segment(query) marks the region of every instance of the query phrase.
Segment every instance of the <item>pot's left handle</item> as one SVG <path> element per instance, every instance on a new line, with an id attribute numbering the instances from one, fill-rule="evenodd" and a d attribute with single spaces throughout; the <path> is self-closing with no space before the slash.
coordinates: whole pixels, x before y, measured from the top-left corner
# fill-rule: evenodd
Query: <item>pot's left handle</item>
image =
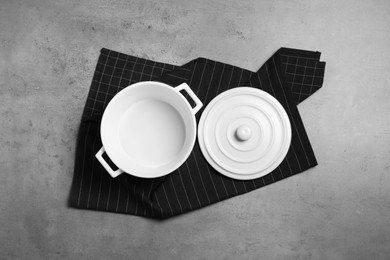
<path id="1" fill-rule="evenodd" d="M 103 146 L 96 154 L 95 156 L 101 164 L 113 178 L 114 178 L 124 172 L 120 169 L 119 168 L 115 171 L 111 168 L 109 164 L 107 163 L 103 157 L 103 155 L 105 152 L 105 150 Z"/>
<path id="2" fill-rule="evenodd" d="M 195 107 L 192 108 L 193 114 L 195 114 L 200 110 L 203 105 L 203 104 L 200 100 L 192 90 L 186 83 L 183 83 L 176 87 L 175 86 L 175 90 L 179 92 L 182 90 L 185 90 L 189 95 L 195 103 Z"/>

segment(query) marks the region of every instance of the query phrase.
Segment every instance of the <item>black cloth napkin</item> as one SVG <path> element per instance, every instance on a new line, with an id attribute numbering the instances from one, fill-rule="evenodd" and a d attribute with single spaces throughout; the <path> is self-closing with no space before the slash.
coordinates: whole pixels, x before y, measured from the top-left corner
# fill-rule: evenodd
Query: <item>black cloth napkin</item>
<path id="1" fill-rule="evenodd" d="M 171 65 L 131 56 L 102 48 L 82 116 L 77 142 L 74 176 L 69 199 L 69 206 L 77 208 L 115 212 L 154 218 L 166 218 L 200 208 L 234 196 L 246 193 L 304 171 L 316 165 L 316 159 L 297 108 L 298 104 L 319 89 L 323 82 L 325 63 L 320 61 L 320 52 L 281 48 L 256 72 L 204 58 L 195 59 L 182 66 Z M 116 93 L 133 83 L 146 80 L 161 81 L 174 87 L 186 81 L 204 104 L 203 109 L 197 113 L 197 122 L 203 110 L 214 97 L 225 90 L 241 86 L 248 86 L 261 89 L 273 95 L 284 107 L 290 119 L 292 131 L 292 139 L 290 148 L 286 157 L 276 169 L 266 176 L 253 180 L 234 180 L 224 176 L 213 169 L 203 156 L 197 142 L 186 162 L 178 169 L 166 176 L 154 179 L 145 179 L 122 174 L 116 178 L 111 178 L 94 156 L 102 145 L 100 135 L 100 123 L 105 107 Z"/>

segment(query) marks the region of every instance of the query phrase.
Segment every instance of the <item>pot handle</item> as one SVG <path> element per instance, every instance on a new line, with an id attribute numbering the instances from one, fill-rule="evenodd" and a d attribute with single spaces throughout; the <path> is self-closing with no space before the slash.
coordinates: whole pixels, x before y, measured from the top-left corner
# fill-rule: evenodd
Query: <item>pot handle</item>
<path id="1" fill-rule="evenodd" d="M 105 150 L 103 146 L 96 154 L 95 156 L 101 164 L 113 178 L 117 177 L 119 175 L 124 172 L 122 170 L 118 168 L 115 172 L 105 160 L 102 155 L 105 153 Z"/>
<path id="2" fill-rule="evenodd" d="M 200 110 L 203 105 L 203 104 L 200 100 L 192 90 L 186 83 L 183 83 L 178 86 L 174 88 L 177 92 L 180 92 L 181 90 L 185 90 L 189 95 L 195 103 L 195 107 L 191 109 L 194 115 Z"/>

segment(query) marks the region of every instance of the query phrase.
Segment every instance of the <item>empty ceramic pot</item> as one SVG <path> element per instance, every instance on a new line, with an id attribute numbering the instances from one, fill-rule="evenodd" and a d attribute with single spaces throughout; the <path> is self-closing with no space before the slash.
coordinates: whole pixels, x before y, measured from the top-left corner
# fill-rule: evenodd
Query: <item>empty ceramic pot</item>
<path id="1" fill-rule="evenodd" d="M 180 85 L 176 87 L 172 87 L 163 83 L 151 81 L 144 81 L 129 86 L 114 96 L 105 109 L 101 123 L 101 138 L 103 146 L 95 156 L 111 176 L 115 177 L 122 173 L 126 173 L 137 177 L 152 178 L 163 176 L 169 174 L 183 164 L 191 152 L 195 142 L 197 129 L 195 115 L 203 105 L 202 103 L 186 83 Z M 186 91 L 194 102 L 196 106 L 192 107 L 185 97 L 179 92 L 182 90 Z M 113 170 L 103 157 L 105 151 L 111 161 L 117 166 L 118 170 Z"/>

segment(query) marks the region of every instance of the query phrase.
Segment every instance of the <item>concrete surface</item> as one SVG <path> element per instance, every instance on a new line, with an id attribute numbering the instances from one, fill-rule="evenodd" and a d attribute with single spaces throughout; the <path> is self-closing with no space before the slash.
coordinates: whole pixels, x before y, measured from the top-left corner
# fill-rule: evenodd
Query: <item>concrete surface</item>
<path id="1" fill-rule="evenodd" d="M 354 0 L 314 1 L 257 1 L 156 0 L 152 1 L 103 0 L 61 1 L 0 1 L 0 150 L 0 258 L 43 259 L 120 259 L 390 259 L 390 10 L 390 2 Z M 162 222 L 131 216 L 66 208 L 73 172 L 76 132 L 100 48 L 103 47 L 164 62 L 182 64 L 194 58 L 202 56 L 254 70 L 281 46 L 323 51 L 322 59 L 327 62 L 324 88 L 299 106 L 308 133 L 319 162 L 317 167 L 304 173 L 245 195 Z"/>

